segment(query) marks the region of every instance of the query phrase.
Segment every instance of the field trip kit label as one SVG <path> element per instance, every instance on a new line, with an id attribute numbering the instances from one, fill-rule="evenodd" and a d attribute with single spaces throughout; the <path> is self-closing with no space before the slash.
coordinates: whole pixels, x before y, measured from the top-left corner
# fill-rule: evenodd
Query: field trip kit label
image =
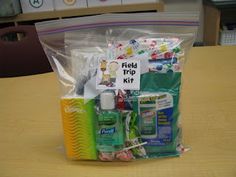
<path id="1" fill-rule="evenodd" d="M 96 89 L 120 89 L 135 90 L 139 90 L 140 88 L 140 61 L 136 60 L 100 60 L 99 63 L 98 70 L 96 80 Z"/>

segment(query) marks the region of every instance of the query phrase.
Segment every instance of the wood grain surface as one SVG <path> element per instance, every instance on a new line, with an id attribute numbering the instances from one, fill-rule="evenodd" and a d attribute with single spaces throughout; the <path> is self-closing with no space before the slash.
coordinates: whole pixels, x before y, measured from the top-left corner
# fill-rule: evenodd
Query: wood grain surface
<path id="1" fill-rule="evenodd" d="M 226 47 L 219 47 L 201 47 L 191 49 L 184 73 L 182 98 L 181 103 L 182 114 L 181 118 L 183 129 L 183 139 L 185 144 L 191 147 L 191 151 L 187 152 L 178 158 L 167 158 L 148 160 L 143 160 L 132 162 L 118 162 L 112 163 L 71 161 L 66 159 L 63 148 L 63 139 L 62 126 L 59 108 L 59 101 L 60 93 L 57 79 L 53 73 L 22 77 L 0 79 L 0 177 L 114 177 L 236 177 L 236 63 L 236 46 Z"/>

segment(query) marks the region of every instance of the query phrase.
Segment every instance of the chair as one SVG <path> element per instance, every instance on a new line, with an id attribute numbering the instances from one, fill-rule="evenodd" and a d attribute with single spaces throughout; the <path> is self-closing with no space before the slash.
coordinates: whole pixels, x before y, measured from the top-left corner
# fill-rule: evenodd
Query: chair
<path id="1" fill-rule="evenodd" d="M 24 25 L 20 26 L 17 26 L 0 29 L 0 77 L 12 77 L 30 75 L 51 72 L 52 70 L 47 58 L 39 41 L 35 27 L 32 25 Z"/>

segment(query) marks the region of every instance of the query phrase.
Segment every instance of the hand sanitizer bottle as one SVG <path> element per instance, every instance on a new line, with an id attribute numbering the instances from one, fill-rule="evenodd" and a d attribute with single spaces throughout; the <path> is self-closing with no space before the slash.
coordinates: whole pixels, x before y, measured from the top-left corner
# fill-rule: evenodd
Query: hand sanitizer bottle
<path id="1" fill-rule="evenodd" d="M 97 148 L 99 152 L 111 153 L 122 149 L 124 145 L 124 127 L 122 121 L 121 115 L 119 111 L 115 110 L 115 93 L 112 91 L 106 91 L 100 94 L 100 105 L 101 111 L 100 109 L 98 117 L 97 138 Z"/>

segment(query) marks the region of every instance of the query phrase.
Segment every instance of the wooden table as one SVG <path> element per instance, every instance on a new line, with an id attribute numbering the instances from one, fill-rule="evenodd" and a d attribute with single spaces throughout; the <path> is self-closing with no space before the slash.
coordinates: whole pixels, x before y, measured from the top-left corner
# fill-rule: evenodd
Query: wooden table
<path id="1" fill-rule="evenodd" d="M 236 171 L 236 76 L 236 47 L 199 47 L 191 50 L 185 70 L 182 99 L 182 119 L 184 143 L 193 149 L 179 158 L 173 158 L 157 159 L 146 161 L 141 160 L 135 162 L 121 163 L 84 162 L 66 160 L 63 149 L 63 142 L 62 127 L 59 109 L 59 90 L 58 83 L 53 73 L 23 77 L 0 79 L 0 177 L 70 177 L 74 176 L 89 177 L 172 177 L 236 177 Z"/>

